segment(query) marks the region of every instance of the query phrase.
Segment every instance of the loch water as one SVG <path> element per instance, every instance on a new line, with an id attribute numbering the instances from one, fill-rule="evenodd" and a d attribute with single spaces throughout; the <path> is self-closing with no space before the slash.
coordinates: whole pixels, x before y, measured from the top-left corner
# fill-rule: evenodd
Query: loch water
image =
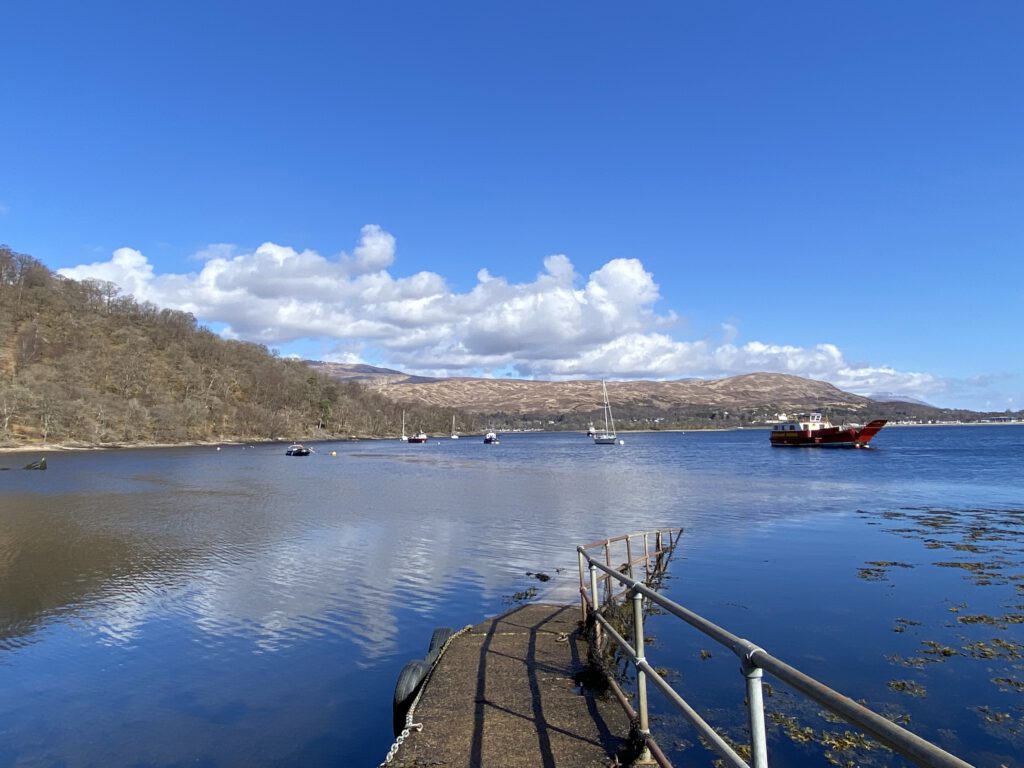
<path id="1" fill-rule="evenodd" d="M 869 450 L 772 449 L 765 430 L 623 434 L 621 446 L 596 446 L 579 433 L 507 433 L 492 447 L 474 435 L 410 445 L 397 440 L 321 443 L 309 458 L 286 457 L 284 444 L 50 453 L 46 472 L 19 469 L 37 455 L 0 453 L 0 509 L 0 766 L 376 766 L 392 744 L 391 701 L 395 680 L 407 660 L 423 657 L 433 628 L 471 625 L 529 599 L 572 603 L 578 586 L 576 545 L 634 531 L 676 526 L 684 530 L 661 589 L 675 600 L 978 766 L 1024 766 L 1024 426 L 886 427 Z M 647 658 L 666 672 L 701 712 L 733 738 L 742 741 L 743 682 L 732 654 L 667 616 L 652 616 Z M 776 682 L 767 699 L 771 765 L 902 765 L 893 754 L 842 741 L 843 728 Z M 677 764 L 711 764 L 694 734 L 668 706 L 657 704 L 652 729 Z"/>

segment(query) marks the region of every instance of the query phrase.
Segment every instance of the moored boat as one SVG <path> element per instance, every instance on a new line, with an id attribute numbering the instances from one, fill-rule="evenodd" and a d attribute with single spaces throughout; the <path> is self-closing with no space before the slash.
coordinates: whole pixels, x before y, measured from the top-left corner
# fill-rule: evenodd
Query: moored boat
<path id="1" fill-rule="evenodd" d="M 588 434 L 592 435 L 593 443 L 601 445 L 614 445 L 620 443 L 616 433 L 607 390 L 606 382 L 602 380 L 604 425 L 604 429 L 601 431 L 588 430 Z"/>
<path id="2" fill-rule="evenodd" d="M 798 418 L 775 425 L 770 434 L 770 442 L 773 447 L 822 447 L 845 448 L 867 448 L 872 439 L 886 424 L 887 420 L 875 420 L 862 427 L 834 426 L 819 413 L 811 413 L 804 419 Z"/>

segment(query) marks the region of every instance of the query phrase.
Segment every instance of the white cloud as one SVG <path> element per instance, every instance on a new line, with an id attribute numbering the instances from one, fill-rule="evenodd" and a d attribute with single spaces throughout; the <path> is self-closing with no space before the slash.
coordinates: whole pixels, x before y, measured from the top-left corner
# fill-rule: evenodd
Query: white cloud
<path id="1" fill-rule="evenodd" d="M 947 383 L 926 373 L 901 372 L 889 367 L 852 366 L 836 346 L 826 343 L 805 347 L 751 341 L 738 346 L 739 329 L 729 321 L 721 324 L 723 341 L 680 340 L 666 331 L 679 323 L 674 311 L 658 314 L 659 286 L 638 259 L 614 258 L 582 279 L 566 254 L 548 255 L 534 281 L 515 283 L 480 268 L 475 286 L 463 293 L 452 291 L 441 275 L 428 271 L 397 278 L 389 270 L 395 263 L 396 239 L 377 225 L 367 225 L 353 251 L 333 259 L 268 242 L 248 253 L 228 244 L 213 244 L 194 256 L 202 266 L 197 273 L 157 275 L 150 261 L 136 249 L 119 248 L 109 260 L 59 271 L 68 278 L 109 280 L 140 300 L 193 313 L 202 321 L 224 325 L 224 336 L 280 345 L 306 338 L 326 339 L 337 346 L 336 360 L 360 359 L 418 372 L 477 375 L 506 369 L 537 378 L 594 377 L 598 376 L 659 378 L 716 377 L 758 371 L 783 372 L 825 380 L 853 392 L 898 392 L 923 398 L 944 391 Z"/>
<path id="2" fill-rule="evenodd" d="M 110 260 L 106 262 L 99 262 L 59 270 L 59 274 L 75 280 L 94 279 L 116 283 L 124 293 L 131 294 L 141 301 L 151 300 L 149 294 L 156 279 L 153 268 L 143 254 L 137 250 L 125 247 L 114 251 Z"/>
<path id="3" fill-rule="evenodd" d="M 377 225 L 365 225 L 361 232 L 362 236 L 360 244 L 355 248 L 352 256 L 342 256 L 342 263 L 346 265 L 352 273 L 359 274 L 378 272 L 390 266 L 394 262 L 395 244 L 395 238 Z"/>

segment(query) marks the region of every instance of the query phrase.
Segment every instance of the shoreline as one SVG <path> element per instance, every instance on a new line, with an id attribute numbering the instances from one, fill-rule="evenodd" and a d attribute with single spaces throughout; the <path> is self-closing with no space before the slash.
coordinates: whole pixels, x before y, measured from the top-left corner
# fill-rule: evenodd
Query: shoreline
<path id="1" fill-rule="evenodd" d="M 37 452 L 57 453 L 62 452 L 85 451 L 108 451 L 155 448 L 194 447 L 229 445 L 245 445 L 251 442 L 229 441 L 198 442 L 194 441 L 179 443 L 125 443 L 89 445 L 76 443 L 72 444 L 46 443 L 29 445 L 9 446 L 0 446 L 0 454 L 21 454 Z"/>
<path id="2" fill-rule="evenodd" d="M 9 446 L 0 446 L 0 455 L 9 454 L 25 454 L 37 452 L 53 453 L 83 451 L 106 451 L 229 446 L 256 446 L 283 445 L 298 442 L 311 443 L 348 442 L 397 439 L 397 437 L 358 436 L 339 436 L 335 437 L 313 437 L 296 440 L 291 438 L 261 439 L 230 439 L 210 441 L 186 441 L 174 443 L 157 443 L 153 442 L 86 444 L 80 443 L 49 443 Z"/>
<path id="3" fill-rule="evenodd" d="M 76 451 L 107 451 L 172 448 L 267 445 L 295 442 L 289 438 L 246 440 L 230 439 L 215 441 L 188 441 L 176 443 L 154 443 L 150 442 L 90 444 L 72 443 L 46 443 L 27 445 L 0 446 L 0 455 L 8 454 L 53 453 Z M 687 433 L 770 430 L 772 426 L 741 426 L 721 428 L 652 429 L 622 430 L 618 434 L 683 434 Z M 887 424 L 885 428 L 976 427 L 1024 427 L 1024 421 L 1011 422 L 980 422 Z M 398 436 L 349 436 L 307 438 L 301 442 L 319 443 L 330 442 L 346 442 L 388 440 L 397 440 Z M 552 434 L 586 434 L 577 430 L 556 430 Z M 528 434 L 509 431 L 500 434 Z M 549 432 L 543 429 L 536 432 Z M 462 437 L 472 436 L 467 434 Z"/>

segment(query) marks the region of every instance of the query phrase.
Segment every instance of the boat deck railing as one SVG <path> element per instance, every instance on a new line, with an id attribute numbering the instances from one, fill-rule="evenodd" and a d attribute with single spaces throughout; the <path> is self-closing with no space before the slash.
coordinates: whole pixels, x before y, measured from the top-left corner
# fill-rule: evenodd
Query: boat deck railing
<path id="1" fill-rule="evenodd" d="M 657 764 L 664 767 L 672 765 L 650 732 L 647 687 L 649 680 L 683 716 L 725 764 L 737 768 L 768 768 L 768 761 L 762 679 L 765 672 L 919 766 L 934 768 L 971 768 L 971 765 L 792 667 L 749 640 L 743 639 L 679 604 L 660 595 L 654 588 L 663 574 L 683 529 L 665 529 L 626 535 L 577 547 L 580 573 L 581 616 L 591 632 L 592 648 L 608 648 L 609 638 L 633 664 L 636 672 L 636 711 L 614 677 L 608 681 L 613 693 L 636 725 L 643 752 L 636 764 Z M 751 763 L 747 763 L 648 661 L 645 652 L 643 621 L 645 599 L 733 652 L 739 658 L 748 717 Z M 623 637 L 609 618 L 630 601 L 633 609 L 624 611 L 632 625 L 632 642 Z M 635 578 L 642 566 L 644 582 Z"/>

